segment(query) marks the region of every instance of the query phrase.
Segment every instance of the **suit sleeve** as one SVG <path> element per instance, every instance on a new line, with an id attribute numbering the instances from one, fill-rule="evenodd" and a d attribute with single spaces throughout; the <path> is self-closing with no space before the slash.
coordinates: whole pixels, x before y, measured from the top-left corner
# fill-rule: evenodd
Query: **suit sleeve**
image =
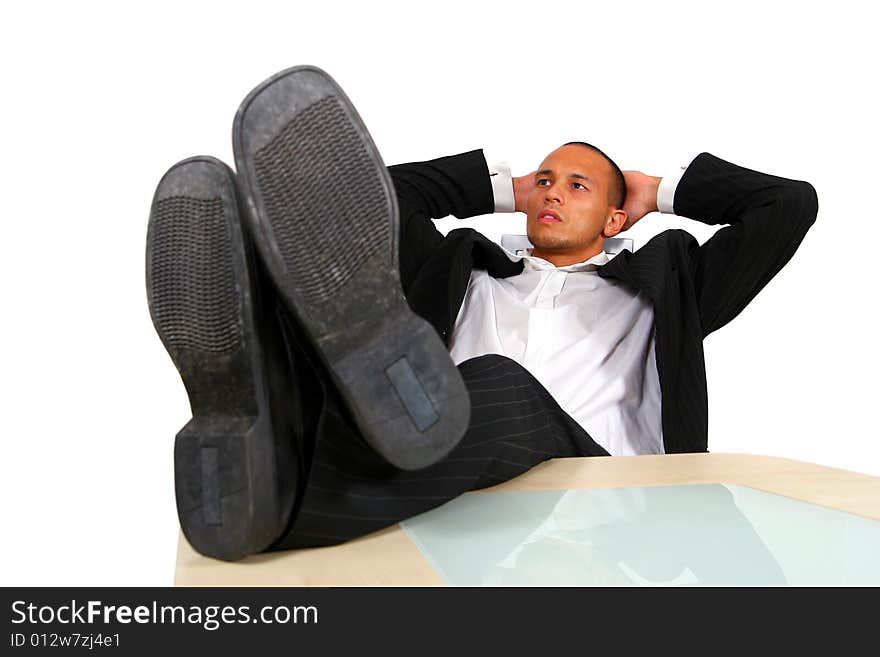
<path id="1" fill-rule="evenodd" d="M 704 337 L 733 319 L 782 268 L 791 258 L 818 215 L 817 191 L 809 183 L 775 176 L 740 167 L 707 153 L 701 153 L 689 166 L 675 191 L 674 204 L 676 214 L 711 224 L 729 224 L 718 231 L 701 247 L 694 241 L 688 246 L 687 259 L 694 285 Z"/>
<path id="2" fill-rule="evenodd" d="M 432 220 L 452 216 L 466 218 L 494 212 L 494 198 L 486 162 L 481 149 L 427 161 L 395 165 L 388 168 L 396 191 L 400 214 L 399 255 L 401 279 L 405 293 L 424 263 L 439 245 L 444 238 L 435 227 Z"/>

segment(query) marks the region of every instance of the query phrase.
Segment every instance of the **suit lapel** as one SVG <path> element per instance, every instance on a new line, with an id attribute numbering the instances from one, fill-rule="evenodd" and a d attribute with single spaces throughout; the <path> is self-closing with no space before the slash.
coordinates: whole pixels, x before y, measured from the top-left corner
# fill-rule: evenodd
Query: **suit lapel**
<path id="1" fill-rule="evenodd" d="M 484 269 L 495 277 L 507 277 L 520 273 L 524 267 L 522 261 L 511 261 L 499 246 L 481 234 L 468 227 L 451 231 L 419 272 L 409 291 L 408 300 L 412 309 L 432 324 L 444 340 L 448 343 L 452 327 L 464 298 L 472 268 Z"/>
<path id="2" fill-rule="evenodd" d="M 661 244 L 649 242 L 636 253 L 626 250 L 621 251 L 608 263 L 598 269 L 598 274 L 604 278 L 616 278 L 645 294 L 651 302 L 656 313 L 661 313 L 663 309 L 663 293 L 669 268 L 668 254 Z"/>

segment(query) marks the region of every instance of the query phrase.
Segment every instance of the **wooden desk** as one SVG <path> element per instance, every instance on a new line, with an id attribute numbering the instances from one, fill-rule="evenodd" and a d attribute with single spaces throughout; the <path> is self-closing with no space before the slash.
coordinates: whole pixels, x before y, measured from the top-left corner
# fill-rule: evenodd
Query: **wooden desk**
<path id="1" fill-rule="evenodd" d="M 485 492 L 601 488 L 717 483 L 740 485 L 875 519 L 880 520 L 880 478 L 781 458 L 750 455 L 705 453 L 676 455 L 555 459 L 539 465 L 521 476 L 492 488 L 466 494 L 479 495 Z M 179 543 L 175 581 L 176 585 L 296 585 L 303 586 L 444 585 L 443 581 L 401 527 L 397 525 L 338 546 L 255 555 L 239 562 L 229 563 L 205 557 L 195 552 L 181 534 Z"/>

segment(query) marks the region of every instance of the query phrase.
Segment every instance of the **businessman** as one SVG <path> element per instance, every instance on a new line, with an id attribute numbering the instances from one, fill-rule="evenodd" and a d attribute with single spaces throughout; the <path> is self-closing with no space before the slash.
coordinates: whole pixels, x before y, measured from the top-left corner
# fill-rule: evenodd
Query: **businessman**
<path id="1" fill-rule="evenodd" d="M 194 416 L 175 439 L 175 476 L 178 510 L 184 532 L 196 550 L 225 560 L 261 551 L 335 544 L 398 522 L 471 490 L 508 480 L 554 457 L 707 451 L 707 395 L 702 340 L 734 318 L 790 259 L 817 216 L 817 196 L 811 184 L 749 170 L 703 152 L 673 176 L 657 177 L 621 169 L 598 148 L 580 141 L 556 147 L 529 175 L 514 177 L 503 167 L 490 167 L 479 151 L 386 168 L 353 106 L 329 76 L 313 67 L 295 67 L 266 80 L 244 100 L 235 118 L 233 134 L 237 174 L 213 157 L 190 158 L 172 167 L 156 188 L 147 240 L 147 289 L 153 321 L 185 383 Z M 625 250 L 611 258 L 603 243 L 657 210 L 723 226 L 702 246 L 685 230 L 665 230 L 634 253 Z M 524 211 L 531 248 L 510 253 L 470 228 L 439 234 L 431 219 Z"/>

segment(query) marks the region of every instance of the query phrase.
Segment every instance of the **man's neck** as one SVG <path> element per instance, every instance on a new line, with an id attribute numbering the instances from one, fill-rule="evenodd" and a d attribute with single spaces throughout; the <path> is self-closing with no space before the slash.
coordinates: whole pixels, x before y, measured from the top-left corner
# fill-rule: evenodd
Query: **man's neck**
<path id="1" fill-rule="evenodd" d="M 544 251 L 535 246 L 532 252 L 532 256 L 541 258 L 551 263 L 556 267 L 562 267 L 583 262 L 599 254 L 603 251 L 603 244 L 593 246 L 589 249 L 577 252 Z"/>

